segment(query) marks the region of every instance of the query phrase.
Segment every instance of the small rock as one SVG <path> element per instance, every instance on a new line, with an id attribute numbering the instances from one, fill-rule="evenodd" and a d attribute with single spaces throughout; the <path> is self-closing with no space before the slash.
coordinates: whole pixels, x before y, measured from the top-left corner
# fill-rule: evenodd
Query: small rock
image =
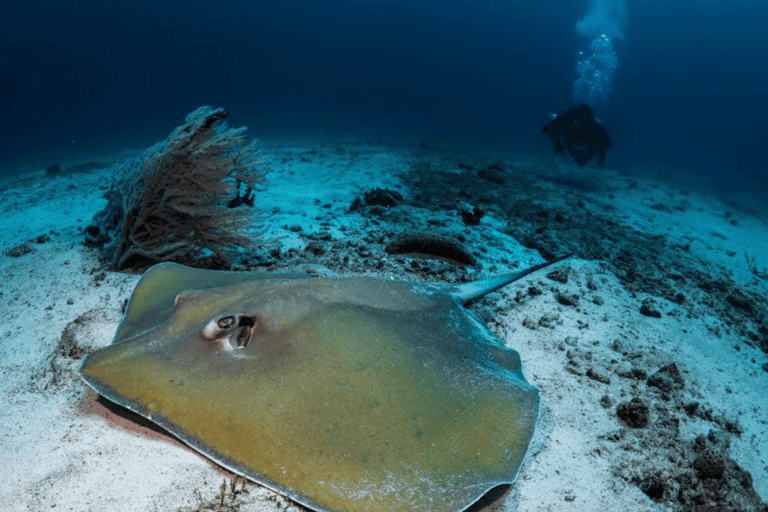
<path id="1" fill-rule="evenodd" d="M 491 167 L 478 171 L 478 175 L 479 177 L 493 183 L 500 185 L 504 185 L 506 181 L 505 177 L 505 173 L 501 170 Z"/>
<path id="2" fill-rule="evenodd" d="M 544 314 L 538 321 L 538 327 L 549 328 L 551 329 L 557 327 L 555 326 L 563 323 L 559 316 L 552 314 Z"/>
<path id="3" fill-rule="evenodd" d="M 694 416 L 699 407 L 699 403 L 694 401 L 694 402 L 687 403 L 683 406 L 683 410 L 685 411 L 688 416 Z"/>
<path id="4" fill-rule="evenodd" d="M 730 294 L 726 297 L 726 301 L 733 306 L 738 308 L 748 313 L 752 313 L 755 308 L 751 300 L 744 293 L 739 290 L 735 290 Z"/>
<path id="5" fill-rule="evenodd" d="M 586 372 L 586 376 L 593 380 L 606 384 L 610 384 L 610 379 L 606 376 L 595 371 L 590 367 Z"/>
<path id="6" fill-rule="evenodd" d="M 660 312 L 656 309 L 655 302 L 649 298 L 644 300 L 640 309 L 640 313 L 647 317 L 658 318 L 662 316 Z"/>
<path id="7" fill-rule="evenodd" d="M 649 409 L 643 400 L 638 397 L 634 397 L 631 401 L 622 403 L 617 406 L 617 415 L 623 423 L 632 428 L 643 428 L 649 426 Z"/>
<path id="8" fill-rule="evenodd" d="M 305 248 L 305 253 L 307 253 L 316 256 L 321 256 L 325 254 L 326 250 L 322 243 L 313 240 L 308 243 Z"/>
<path id="9" fill-rule="evenodd" d="M 528 295 L 533 297 L 534 296 L 538 296 L 542 294 L 543 293 L 541 289 L 533 285 L 528 288 Z"/>
<path id="10" fill-rule="evenodd" d="M 469 226 L 475 226 L 479 225 L 481 219 L 484 217 L 485 213 L 482 209 L 478 207 L 474 207 L 471 211 L 462 209 L 460 212 L 464 225 Z"/>
<path id="11" fill-rule="evenodd" d="M 695 459 L 692 465 L 698 476 L 703 479 L 717 479 L 722 478 L 725 468 L 725 462 L 723 457 L 718 453 L 710 449 L 707 449 Z"/>
<path id="12" fill-rule="evenodd" d="M 665 298 L 671 302 L 680 305 L 684 303 L 685 303 L 686 299 L 685 295 L 681 293 L 675 293 L 677 294 L 666 296 Z"/>
<path id="13" fill-rule="evenodd" d="M 550 272 L 546 274 L 546 277 L 554 281 L 558 282 L 565 285 L 568 281 L 568 267 L 565 268 L 559 268 Z"/>
<path id="14" fill-rule="evenodd" d="M 675 362 L 661 368 L 655 373 L 650 376 L 647 381 L 647 385 L 650 387 L 655 387 L 666 393 L 667 393 L 684 388 L 684 380 Z"/>
<path id="15" fill-rule="evenodd" d="M 373 190 L 365 192 L 363 198 L 356 198 L 351 205 L 349 209 L 351 211 L 357 210 L 364 206 L 379 206 L 389 208 L 396 206 L 403 201 L 403 196 L 397 191 L 390 189 L 383 189 L 378 187 Z"/>
<path id="16" fill-rule="evenodd" d="M 654 475 L 640 482 L 639 487 L 647 496 L 655 501 L 659 501 L 664 497 L 665 487 L 664 479 L 657 475 Z"/>
<path id="17" fill-rule="evenodd" d="M 740 436 L 744 432 L 738 420 L 732 421 L 734 420 L 725 420 L 725 428 L 727 432 L 735 434 Z"/>
<path id="18" fill-rule="evenodd" d="M 673 211 L 670 207 L 665 204 L 661 203 L 655 203 L 650 206 L 650 208 L 655 210 L 660 211 L 667 213 L 672 213 Z"/>
<path id="19" fill-rule="evenodd" d="M 5 251 L 5 255 L 9 257 L 17 258 L 33 252 L 32 248 L 29 244 L 23 243 L 10 248 Z"/>
<path id="20" fill-rule="evenodd" d="M 46 175 L 50 177 L 51 176 L 55 176 L 60 174 L 62 170 L 60 165 L 59 163 L 55 163 L 46 167 Z"/>
<path id="21" fill-rule="evenodd" d="M 636 380 L 644 380 L 648 378 L 647 372 L 640 368 L 636 368 L 634 367 L 628 370 L 617 370 L 615 373 L 621 377 Z"/>
<path id="22" fill-rule="evenodd" d="M 575 296 L 570 296 L 560 292 L 556 292 L 556 299 L 560 304 L 565 306 L 576 307 L 578 304 L 578 300 Z"/>

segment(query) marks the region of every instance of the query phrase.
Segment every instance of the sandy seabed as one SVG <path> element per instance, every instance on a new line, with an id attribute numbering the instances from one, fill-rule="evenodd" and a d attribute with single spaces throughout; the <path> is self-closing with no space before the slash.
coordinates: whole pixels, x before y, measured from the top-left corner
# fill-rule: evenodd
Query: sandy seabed
<path id="1" fill-rule="evenodd" d="M 361 274 L 418 281 L 453 282 L 490 276 L 540 263 L 543 256 L 574 253 L 568 263 L 524 279 L 472 305 L 505 344 L 521 353 L 525 377 L 541 391 L 542 407 L 538 428 L 517 482 L 490 492 L 471 511 L 664 511 L 765 510 L 768 499 L 768 337 L 768 280 L 761 272 L 768 263 L 768 227 L 764 211 L 624 175 L 612 169 L 576 168 L 566 161 L 414 145 L 397 146 L 351 137 L 263 140 L 262 148 L 271 165 L 270 186 L 256 201 L 268 215 L 270 246 L 259 254 L 245 255 L 238 267 L 280 271 L 322 267 L 342 276 Z M 220 485 L 231 475 L 148 422 L 100 399 L 74 373 L 84 353 L 108 345 L 139 275 L 105 271 L 97 250 L 84 245 L 83 229 L 106 203 L 104 195 L 124 154 L 91 162 L 63 162 L 61 175 L 50 177 L 36 168 L 0 179 L 0 269 L 2 273 L 0 343 L 0 510 L 133 511 L 190 511 L 220 505 L 242 511 L 303 510 L 301 506 L 256 484 L 221 498 Z M 384 248 L 399 233 L 422 231 L 456 238 L 477 261 L 465 266 L 445 257 L 388 254 Z"/>

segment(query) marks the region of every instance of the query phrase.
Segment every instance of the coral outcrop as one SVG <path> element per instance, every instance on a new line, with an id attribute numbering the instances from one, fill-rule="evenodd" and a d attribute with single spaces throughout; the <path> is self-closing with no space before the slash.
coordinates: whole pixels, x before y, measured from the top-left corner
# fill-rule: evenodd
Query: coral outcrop
<path id="1" fill-rule="evenodd" d="M 253 203 L 253 193 L 263 189 L 267 171 L 253 141 L 247 145 L 244 140 L 245 128 L 229 128 L 225 121 L 227 111 L 205 106 L 199 108 L 187 116 L 184 124 L 173 131 L 166 140 L 148 149 L 142 157 L 125 162 L 120 167 L 107 195 L 108 205 L 94 216 L 93 223 L 86 228 L 86 242 L 101 248 L 111 269 L 119 270 L 139 264 L 163 261 L 181 261 L 191 265 L 200 257 L 213 256 L 226 263 L 242 248 L 251 248 L 259 244 L 263 216 L 249 208 Z M 245 187 L 244 197 L 239 194 L 241 186 Z"/>

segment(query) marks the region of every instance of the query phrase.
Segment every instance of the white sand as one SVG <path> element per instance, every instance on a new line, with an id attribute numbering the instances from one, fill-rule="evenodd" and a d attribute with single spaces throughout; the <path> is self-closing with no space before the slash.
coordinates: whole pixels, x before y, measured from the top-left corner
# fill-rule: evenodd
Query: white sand
<path id="1" fill-rule="evenodd" d="M 145 511 L 193 510 L 201 502 L 213 503 L 224 478 L 230 475 L 174 439 L 105 407 L 72 373 L 79 363 L 53 355 L 67 324 L 91 311 L 74 332 L 81 342 L 94 348 L 109 345 L 123 306 L 139 276 L 102 271 L 96 251 L 83 246 L 82 230 L 105 204 L 103 193 L 111 181 L 111 167 L 97 172 L 49 178 L 40 170 L 0 180 L 0 262 L 2 327 L 0 333 L 0 510 Z M 649 375 L 665 364 L 676 361 L 686 380 L 685 397 L 739 422 L 744 433 L 732 438 L 731 458 L 752 474 L 756 491 L 768 502 L 768 374 L 760 368 L 767 356 L 741 341 L 735 331 L 701 307 L 699 316 L 690 318 L 673 304 L 656 298 L 662 318 L 647 318 L 638 311 L 643 297 L 631 293 L 599 262 L 573 259 L 567 285 L 537 275 L 492 295 L 491 326 L 509 346 L 521 352 L 526 378 L 542 392 L 542 414 L 532 449 L 516 484 L 482 510 L 527 511 L 667 510 L 617 475 L 617 470 L 645 454 L 628 452 L 608 437 L 628 429 L 616 419 L 615 404 L 630 399 L 642 383 L 610 375 L 610 385 L 567 371 L 569 357 L 588 358 L 588 364 L 603 373 L 631 362 L 611 347 L 616 339 L 629 351 L 642 353 Z M 257 199 L 270 216 L 270 233 L 284 249 L 305 247 L 303 235 L 285 228 L 300 225 L 304 234 L 323 230 L 340 240 L 366 225 L 359 214 L 345 212 L 354 198 L 374 186 L 400 188 L 397 173 L 408 170 L 414 154 L 351 138 L 334 141 L 264 141 L 264 151 L 272 163 L 271 187 Z M 617 219 L 641 230 L 688 242 L 695 257 L 733 269 L 732 279 L 747 288 L 768 294 L 768 282 L 756 279 L 745 266 L 744 251 L 768 266 L 768 225 L 756 218 L 736 213 L 737 226 L 724 213 L 730 208 L 694 193 L 683 198 L 690 204 L 685 212 L 669 213 L 648 208 L 651 204 L 679 202 L 677 191 L 641 181 L 637 188 L 622 187 L 610 197 L 603 191 L 585 192 L 594 202 L 614 206 Z M 542 261 L 534 251 L 522 247 L 502 231 L 505 221 L 488 216 L 468 236 L 468 242 L 486 240 L 483 276 L 501 256 L 523 267 Z M 248 496 L 238 498 L 242 511 L 297 510 L 301 507 L 252 484 Z M 702 418 L 683 416 L 680 435 L 688 440 L 718 427 Z M 425 219 L 444 218 L 453 232 L 464 231 L 454 212 L 410 212 Z M 560 305 L 554 298 L 553 289 L 580 297 L 578 308 Z M 5 256 L 5 251 L 27 241 L 33 252 L 19 257 Z M 516 294 L 534 283 L 545 293 L 516 301 Z M 552 327 L 524 327 L 536 323 L 549 314 Z M 599 179 L 623 181 L 608 169 Z M 603 408 L 600 401 L 607 394 L 614 406 Z M 43 234 L 51 238 L 43 243 L 30 242 Z M 498 262 L 493 274 L 508 270 Z"/>

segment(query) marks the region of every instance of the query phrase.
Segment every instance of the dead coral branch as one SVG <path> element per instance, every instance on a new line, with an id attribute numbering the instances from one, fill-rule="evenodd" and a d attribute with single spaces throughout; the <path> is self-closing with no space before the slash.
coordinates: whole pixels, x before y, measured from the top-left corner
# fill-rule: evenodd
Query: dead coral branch
<path id="1" fill-rule="evenodd" d="M 758 268 L 754 255 L 750 257 L 745 251 L 745 256 L 748 267 L 752 274 L 761 279 L 768 279 L 768 268 L 761 268 L 763 269 Z"/>
<path id="2" fill-rule="evenodd" d="M 184 124 L 172 132 L 168 139 L 148 149 L 142 157 L 125 163 L 118 171 L 118 177 L 107 194 L 108 206 L 95 215 L 93 224 L 86 229 L 87 242 L 102 247 L 112 269 L 119 270 L 141 261 L 186 261 L 208 255 L 215 255 L 226 262 L 241 248 L 249 249 L 258 244 L 263 217 L 246 207 L 253 203 L 231 202 L 239 197 L 241 184 L 246 187 L 246 194 L 263 190 L 267 171 L 254 143 L 244 144 L 244 128 L 230 129 L 225 122 L 226 110 L 203 106 L 187 116 Z"/>

